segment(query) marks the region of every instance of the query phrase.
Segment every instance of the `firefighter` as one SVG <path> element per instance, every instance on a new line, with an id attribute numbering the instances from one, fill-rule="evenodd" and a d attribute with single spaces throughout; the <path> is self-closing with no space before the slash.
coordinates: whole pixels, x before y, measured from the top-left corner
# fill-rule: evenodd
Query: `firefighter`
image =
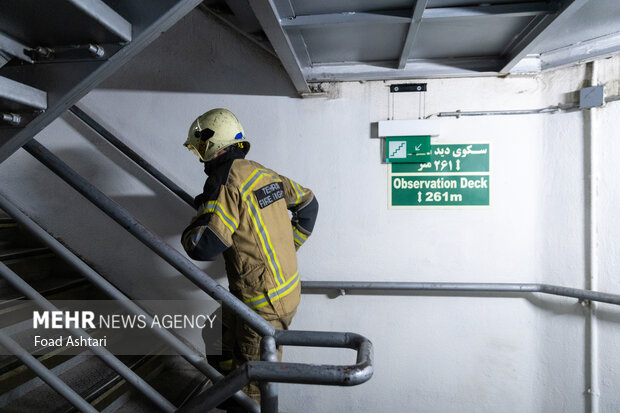
<path id="1" fill-rule="evenodd" d="M 223 252 L 230 291 L 277 329 L 287 330 L 300 302 L 300 284 L 297 262 L 296 251 L 311 235 L 318 211 L 318 203 L 311 190 L 253 161 L 245 159 L 250 147 L 242 127 L 233 113 L 225 109 L 213 109 L 198 117 L 191 125 L 185 146 L 201 159 L 207 176 L 203 192 L 193 200 L 198 212 L 182 235 L 182 244 L 188 255 L 194 260 L 213 260 Z M 223 308 L 223 354 L 216 366 L 224 374 L 247 361 L 260 359 L 260 336 L 248 326 L 233 317 L 227 310 Z M 257 383 L 252 383 L 243 390 L 256 401 L 261 400 Z M 281 361 L 281 350 L 277 350 Z"/>

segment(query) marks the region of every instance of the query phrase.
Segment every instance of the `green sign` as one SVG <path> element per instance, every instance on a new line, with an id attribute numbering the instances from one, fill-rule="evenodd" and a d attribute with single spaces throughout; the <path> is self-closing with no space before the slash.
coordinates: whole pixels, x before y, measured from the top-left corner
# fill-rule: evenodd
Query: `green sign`
<path id="1" fill-rule="evenodd" d="M 486 206 L 490 204 L 489 144 L 444 144 L 440 145 L 431 145 L 431 161 L 421 164 L 390 164 L 389 184 L 390 207 L 433 207 Z"/>
<path id="2" fill-rule="evenodd" d="M 386 162 L 391 163 L 428 163 L 431 159 L 431 152 L 430 136 L 401 136 L 397 137 L 385 137 L 386 147 Z"/>
<path id="3" fill-rule="evenodd" d="M 430 158 L 426 163 L 420 164 L 403 164 L 393 165 L 392 169 L 392 173 L 422 173 L 431 174 L 451 172 L 455 173 L 474 172 L 489 172 L 489 144 L 444 144 L 442 145 L 431 145 L 430 154 Z"/>

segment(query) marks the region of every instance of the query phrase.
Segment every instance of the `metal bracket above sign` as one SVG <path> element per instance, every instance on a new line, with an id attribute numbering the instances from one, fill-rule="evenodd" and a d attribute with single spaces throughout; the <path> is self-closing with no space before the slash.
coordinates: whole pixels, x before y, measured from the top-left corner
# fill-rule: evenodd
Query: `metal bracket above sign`
<path id="1" fill-rule="evenodd" d="M 427 92 L 427 83 L 412 83 L 410 84 L 396 84 L 390 85 L 390 93 L 411 92 Z"/>

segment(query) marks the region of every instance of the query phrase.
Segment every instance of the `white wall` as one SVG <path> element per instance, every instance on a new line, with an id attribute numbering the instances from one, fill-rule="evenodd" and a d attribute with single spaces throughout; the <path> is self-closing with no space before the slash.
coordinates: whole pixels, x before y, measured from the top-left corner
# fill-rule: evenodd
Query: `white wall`
<path id="1" fill-rule="evenodd" d="M 381 141 L 371 137 L 371 124 L 388 118 L 388 83 L 374 82 L 327 85 L 331 99 L 299 99 L 276 59 L 199 12 L 193 12 L 103 85 L 78 104 L 193 195 L 199 193 L 205 178 L 200 165 L 181 144 L 193 118 L 212 107 L 227 107 L 237 114 L 253 144 L 250 157 L 314 189 L 321 207 L 315 233 L 299 253 L 300 273 L 305 280 L 447 281 L 456 282 L 542 282 L 584 289 L 587 271 L 587 162 L 588 122 L 581 112 L 518 116 L 441 118 L 441 135 L 435 143 L 491 143 L 491 207 L 479 209 L 425 210 L 387 210 L 387 166 L 381 162 Z M 366 335 L 375 345 L 376 373 L 369 383 L 351 388 L 281 385 L 281 410 L 293 412 L 353 411 L 358 412 L 587 412 L 588 333 L 586 327 L 587 310 L 573 300 L 540 296 L 507 297 L 479 295 L 359 295 L 331 298 L 320 295 L 304 295 L 293 329 L 353 331 Z M 1 192 L 67 242 L 134 298 L 201 297 L 201 293 L 24 153 L 17 153 L 0 166 Z M 179 249 L 179 234 L 194 212 L 108 146 L 69 113 L 53 123 L 36 138 Z M 584 65 L 528 77 L 429 80 L 425 114 L 457 110 L 489 110 L 538 108 L 572 101 L 589 78 Z M 617 128 L 620 102 L 598 110 L 596 139 L 600 158 L 597 201 L 600 290 L 620 294 L 618 230 L 620 226 L 620 180 L 616 165 L 620 152 Z M 603 413 L 620 409 L 620 312 L 612 306 L 600 305 L 600 403 Z M 354 363 L 352 352 L 289 348 L 284 359 L 313 362 Z M 620 58 L 597 62 L 608 95 L 619 94 Z M 402 94 L 394 97 L 394 118 L 418 118 L 418 95 Z M 225 280 L 222 261 L 201 264 L 212 277 Z"/>

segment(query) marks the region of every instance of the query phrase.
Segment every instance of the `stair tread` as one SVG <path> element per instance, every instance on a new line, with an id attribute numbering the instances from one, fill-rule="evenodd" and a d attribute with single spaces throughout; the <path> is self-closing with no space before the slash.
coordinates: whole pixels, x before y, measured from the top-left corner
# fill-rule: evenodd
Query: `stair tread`
<path id="1" fill-rule="evenodd" d="M 3 251 L 0 251 L 0 261 L 18 259 L 39 256 L 48 254 L 52 254 L 51 250 L 46 247 L 33 247 L 27 248 L 21 247 L 23 248 L 14 248 Z"/>
<path id="2" fill-rule="evenodd" d="M 84 285 L 87 281 L 81 278 L 66 276 L 68 277 L 48 277 L 29 282 L 30 286 L 37 290 L 41 295 L 46 296 L 59 292 L 59 290 L 63 290 L 72 287 L 76 287 Z M 24 297 L 21 293 L 11 288 L 12 294 L 3 295 L 3 289 L 0 283 L 0 308 L 6 308 L 9 301 L 15 301 Z"/>
<path id="3" fill-rule="evenodd" d="M 9 227 L 15 227 L 18 225 L 17 224 L 11 217 L 0 215 L 0 228 Z"/>
<path id="4" fill-rule="evenodd" d="M 28 413 L 26 412 L 55 411 L 66 411 L 72 407 L 65 399 L 44 383 L 37 376 L 17 388 L 0 396 L 0 404 L 2 411 Z M 70 358 L 52 369 L 61 379 L 78 393 L 82 393 L 98 383 L 107 381 L 116 374 L 98 357 L 84 354 Z"/>

